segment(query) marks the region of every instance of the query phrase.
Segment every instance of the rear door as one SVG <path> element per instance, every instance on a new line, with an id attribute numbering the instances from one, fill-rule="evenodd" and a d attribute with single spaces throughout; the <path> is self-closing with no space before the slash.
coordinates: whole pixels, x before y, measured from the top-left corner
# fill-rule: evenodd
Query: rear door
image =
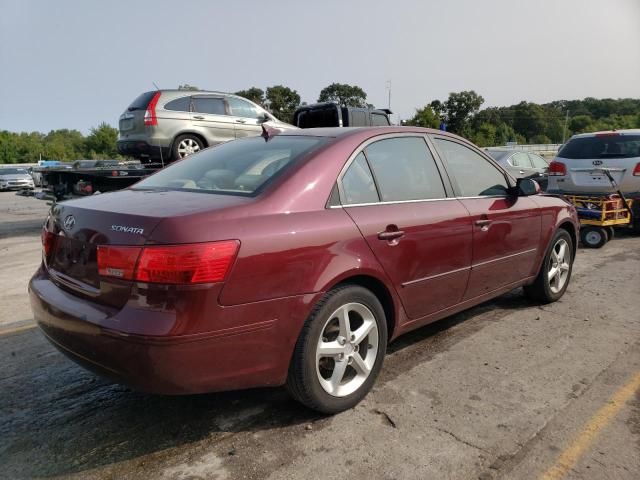
<path id="1" fill-rule="evenodd" d="M 521 152 L 516 152 L 509 157 L 507 161 L 509 165 L 509 172 L 516 178 L 524 178 L 537 174 L 534 170 L 530 159 L 527 153 Z"/>
<path id="2" fill-rule="evenodd" d="M 341 176 L 339 187 L 342 205 L 356 224 L 396 289 L 410 318 L 415 319 L 446 308 L 461 301 L 467 282 L 471 259 L 471 226 L 468 213 L 458 200 L 447 197 L 447 191 L 436 162 L 422 135 L 395 135 L 376 138 L 364 145 Z"/>
<path id="3" fill-rule="evenodd" d="M 467 145 L 447 137 L 434 136 L 434 144 L 444 162 L 456 194 L 470 215 L 473 232 L 473 249 L 471 270 L 467 290 L 464 295 L 464 300 L 473 298 L 531 276 L 534 272 L 537 253 L 540 247 L 541 225 L 540 212 L 535 201 L 528 197 L 519 197 L 507 194 L 509 183 L 501 169 L 477 150 Z"/>
<path id="4" fill-rule="evenodd" d="M 227 97 L 228 106 L 231 120 L 234 124 L 235 138 L 240 138 L 250 136 L 256 136 L 261 134 L 262 130 L 261 126 L 264 115 L 255 105 L 245 100 L 234 97 Z"/>
<path id="5" fill-rule="evenodd" d="M 225 102 L 223 96 L 200 95 L 192 96 L 192 107 L 191 118 L 193 126 L 204 135 L 209 145 L 213 145 L 235 139 L 235 130 L 233 118 L 228 114 Z"/>

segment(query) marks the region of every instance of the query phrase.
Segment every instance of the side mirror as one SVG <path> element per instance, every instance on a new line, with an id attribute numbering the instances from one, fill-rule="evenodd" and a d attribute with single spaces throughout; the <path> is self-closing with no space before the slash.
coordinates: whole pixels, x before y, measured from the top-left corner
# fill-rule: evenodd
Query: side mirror
<path id="1" fill-rule="evenodd" d="M 258 117 L 258 123 L 264 123 L 270 121 L 271 119 L 268 115 L 267 113 L 264 113 Z"/>
<path id="2" fill-rule="evenodd" d="M 516 186 L 510 189 L 512 194 L 516 196 L 528 196 L 535 195 L 541 192 L 539 184 L 534 180 L 530 178 L 518 178 L 516 182 Z"/>

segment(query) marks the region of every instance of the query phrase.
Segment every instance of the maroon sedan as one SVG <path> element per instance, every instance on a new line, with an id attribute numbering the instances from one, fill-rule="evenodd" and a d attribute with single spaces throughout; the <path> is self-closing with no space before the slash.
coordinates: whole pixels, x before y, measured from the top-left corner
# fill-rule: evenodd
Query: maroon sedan
<path id="1" fill-rule="evenodd" d="M 527 296 L 541 302 L 553 302 L 563 295 L 569 282 L 579 229 L 574 208 L 558 198 L 539 194 L 534 180 L 514 180 L 487 155 L 460 137 L 438 131 L 415 128 L 375 127 L 301 130 L 234 141 L 206 150 L 174 164 L 126 190 L 55 204 L 43 229 L 43 261 L 28 287 L 34 314 L 44 334 L 60 350 L 89 369 L 141 390 L 166 394 L 183 394 L 286 384 L 293 397 L 321 412 L 336 412 L 353 406 L 369 392 L 380 370 L 388 342 L 407 332 L 522 286 Z"/>

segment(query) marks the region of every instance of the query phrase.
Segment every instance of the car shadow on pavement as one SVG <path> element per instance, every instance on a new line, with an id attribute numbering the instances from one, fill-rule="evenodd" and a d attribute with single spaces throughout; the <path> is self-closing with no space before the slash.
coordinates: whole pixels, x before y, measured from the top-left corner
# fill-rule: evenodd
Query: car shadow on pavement
<path id="1" fill-rule="evenodd" d="M 134 392 L 125 387 L 111 384 L 85 371 L 55 351 L 36 329 L 31 331 L 0 338 L 0 450 L 0 477 L 17 478 L 45 477 L 76 474 L 109 465 L 153 455 L 158 456 L 200 442 L 213 444 L 238 432 L 256 432 L 311 423 L 324 417 L 303 407 L 291 399 L 283 388 L 263 389 L 190 396 L 158 396 Z M 484 326 L 515 310 L 532 306 L 519 292 L 515 291 L 462 313 L 419 329 L 400 338 L 389 346 L 389 354 L 376 388 L 380 388 L 398 374 L 448 348 Z"/>

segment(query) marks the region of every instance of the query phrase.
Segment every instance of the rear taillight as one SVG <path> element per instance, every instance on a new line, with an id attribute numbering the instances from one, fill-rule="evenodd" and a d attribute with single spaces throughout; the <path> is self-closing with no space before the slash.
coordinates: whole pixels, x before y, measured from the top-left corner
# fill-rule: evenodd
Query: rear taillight
<path id="1" fill-rule="evenodd" d="M 552 161 L 549 165 L 548 174 L 550 176 L 565 176 L 567 173 L 566 166 L 564 163 L 556 161 Z"/>
<path id="2" fill-rule="evenodd" d="M 137 260 L 140 254 L 141 247 L 104 246 L 98 246 L 97 251 L 97 259 L 99 275 L 109 277 L 113 277 L 128 280 L 134 279 L 135 268 Z"/>
<path id="3" fill-rule="evenodd" d="M 223 281 L 229 268 L 236 256 L 240 242 L 233 240 L 216 242 L 166 246 L 131 247 L 107 246 L 98 246 L 98 266 L 100 275 L 104 276 L 150 283 L 179 284 L 212 283 Z"/>
<path id="4" fill-rule="evenodd" d="M 43 253 L 46 260 L 48 260 L 53 252 L 55 245 L 56 235 L 53 233 L 43 228 L 41 236 L 42 243 L 43 249 Z"/>
<path id="5" fill-rule="evenodd" d="M 633 171 L 633 176 L 640 176 L 640 163 L 637 163 Z"/>
<path id="6" fill-rule="evenodd" d="M 157 125 L 156 106 L 158 102 L 161 92 L 157 91 L 154 95 L 147 106 L 144 116 L 144 125 L 147 126 Z"/>

